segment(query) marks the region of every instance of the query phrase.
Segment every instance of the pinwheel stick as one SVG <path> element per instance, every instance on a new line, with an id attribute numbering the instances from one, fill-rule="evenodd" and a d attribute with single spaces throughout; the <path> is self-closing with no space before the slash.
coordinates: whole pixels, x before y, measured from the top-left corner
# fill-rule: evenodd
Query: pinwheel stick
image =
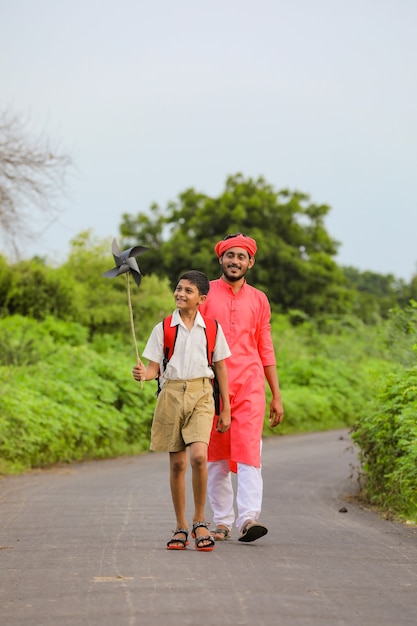
<path id="1" fill-rule="evenodd" d="M 149 248 L 142 246 L 134 246 L 122 252 L 120 250 L 116 239 L 113 239 L 112 246 L 112 252 L 115 264 L 115 267 L 110 270 L 102 274 L 108 278 L 114 278 L 124 273 L 127 273 L 127 288 L 128 302 L 130 314 L 130 321 L 138 365 L 143 365 L 139 357 L 133 318 L 133 312 L 131 300 L 130 281 L 130 275 L 131 273 L 137 286 L 139 287 L 141 283 L 141 274 L 135 257 L 146 252 Z M 143 388 L 143 383 L 141 379 L 140 384 L 141 388 Z"/>
<path id="2" fill-rule="evenodd" d="M 128 303 L 130 315 L 130 321 L 132 334 L 136 353 L 137 363 L 142 364 L 139 354 L 136 337 L 134 323 L 133 311 L 131 299 L 130 280 L 130 272 L 126 272 L 127 282 L 127 287 Z M 143 382 L 141 379 L 140 384 L 141 390 L 143 387 Z"/>

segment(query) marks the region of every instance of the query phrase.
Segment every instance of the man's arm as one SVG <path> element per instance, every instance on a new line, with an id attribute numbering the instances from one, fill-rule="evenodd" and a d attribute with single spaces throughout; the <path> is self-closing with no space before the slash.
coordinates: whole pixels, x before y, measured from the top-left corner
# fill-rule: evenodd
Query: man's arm
<path id="1" fill-rule="evenodd" d="M 269 418 L 270 426 L 274 427 L 282 422 L 284 412 L 281 395 L 276 365 L 270 365 L 264 367 L 265 376 L 266 378 L 272 394 L 272 399 L 270 405 L 270 413 Z"/>

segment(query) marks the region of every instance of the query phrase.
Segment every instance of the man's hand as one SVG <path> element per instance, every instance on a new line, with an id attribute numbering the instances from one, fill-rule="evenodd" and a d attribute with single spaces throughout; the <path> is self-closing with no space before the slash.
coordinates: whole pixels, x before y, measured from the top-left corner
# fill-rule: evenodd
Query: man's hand
<path id="1" fill-rule="evenodd" d="M 281 423 L 283 419 L 284 413 L 283 406 L 281 398 L 272 398 L 270 405 L 270 413 L 269 418 L 270 426 L 273 428 Z"/>

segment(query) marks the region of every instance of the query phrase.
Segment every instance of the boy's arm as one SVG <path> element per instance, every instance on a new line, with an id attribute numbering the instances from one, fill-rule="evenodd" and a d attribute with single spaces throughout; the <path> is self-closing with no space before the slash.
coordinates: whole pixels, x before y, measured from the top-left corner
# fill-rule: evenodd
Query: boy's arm
<path id="1" fill-rule="evenodd" d="M 219 432 L 225 432 L 230 428 L 231 420 L 230 400 L 229 398 L 228 381 L 227 370 L 225 360 L 221 360 L 214 363 L 214 367 L 222 401 L 221 410 L 217 420 L 216 429 Z"/>
<path id="2" fill-rule="evenodd" d="M 155 379 L 159 372 L 159 364 L 153 361 L 149 361 L 148 365 L 146 368 L 142 362 L 139 363 L 133 367 L 132 372 L 134 379 L 138 381 L 143 381 Z"/>

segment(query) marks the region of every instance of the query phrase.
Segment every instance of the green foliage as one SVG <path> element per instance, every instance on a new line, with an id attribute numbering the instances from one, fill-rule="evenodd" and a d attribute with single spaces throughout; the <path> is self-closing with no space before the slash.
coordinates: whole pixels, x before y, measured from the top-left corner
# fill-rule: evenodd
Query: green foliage
<path id="1" fill-rule="evenodd" d="M 18 366 L 31 365 L 45 359 L 56 351 L 56 344 L 81 345 L 87 340 L 87 329 L 76 323 L 64 322 L 50 316 L 41 322 L 18 315 L 0 319 L 0 365 L 13 365 Z"/>
<path id="2" fill-rule="evenodd" d="M 356 315 L 368 323 L 376 323 L 381 317 L 387 318 L 391 309 L 397 306 L 403 307 L 407 305 L 409 301 L 413 296 L 411 285 L 407 285 L 404 280 L 396 278 L 393 274 L 383 275 L 369 271 L 361 271 L 353 267 L 343 267 L 342 269 L 349 285 L 355 290 L 355 296 L 353 310 Z"/>
<path id="3" fill-rule="evenodd" d="M 40 320 L 53 316 L 65 321 L 77 323 L 88 329 L 87 335 L 89 339 L 106 334 L 111 334 L 126 341 L 133 341 L 128 300 L 127 273 L 111 280 L 103 276 L 104 272 L 114 266 L 110 241 L 96 241 L 88 231 L 80 234 L 72 243 L 72 249 L 67 261 L 60 268 L 49 268 L 37 259 L 9 265 L 0 256 L 0 292 L 3 304 L 0 314 L 0 318 L 15 315 Z M 138 341 L 147 337 L 155 323 L 171 312 L 174 306 L 173 294 L 167 278 L 160 279 L 155 275 L 143 277 L 140 290 L 132 280 L 130 288 L 132 309 L 136 337 Z"/>
<path id="4" fill-rule="evenodd" d="M 71 320 L 76 314 L 74 297 L 73 281 L 63 280 L 60 269 L 48 267 L 39 258 L 31 261 L 22 261 L 9 267 L 4 261 L 0 262 L 0 290 L 2 304 L 0 312 L 2 316 L 18 315 L 29 316 L 35 319 L 43 319 L 49 315 L 54 315 L 63 319 Z"/>
<path id="5" fill-rule="evenodd" d="M 292 325 L 293 316 L 273 315 L 273 337 L 278 357 L 278 369 L 281 388 L 284 400 L 285 418 L 279 429 L 280 434 L 340 428 L 352 425 L 368 400 L 376 379 L 391 369 L 392 365 L 385 360 L 383 343 L 379 336 L 380 331 L 375 327 L 368 327 L 356 318 L 346 316 L 337 320 L 333 318 L 302 319 L 297 313 L 297 326 Z M 268 434 L 267 427 L 264 434 Z"/>
<path id="6" fill-rule="evenodd" d="M 136 218 L 125 214 L 120 228 L 125 248 L 137 241 L 152 248 L 141 258 L 142 268 L 147 275 L 153 272 L 160 276 L 168 276 L 173 288 L 180 273 L 187 269 L 198 268 L 212 278 L 219 276 L 219 265 L 214 253 L 214 244 L 228 233 L 242 231 L 254 237 L 258 244 L 257 262 L 250 272 L 249 282 L 267 293 L 276 310 L 281 311 L 297 308 L 311 315 L 323 312 L 344 312 L 352 300 L 352 294 L 346 287 L 345 277 L 333 259 L 337 251 L 337 243 L 331 239 L 324 226 L 324 219 L 330 210 L 329 206 L 310 203 L 309 195 L 285 190 L 277 192 L 261 177 L 256 180 L 238 174 L 227 179 L 224 192 L 218 198 L 211 198 L 190 188 L 178 196 L 178 201 L 169 203 L 165 212 L 154 204 L 151 215 L 140 213 Z"/>
<path id="7" fill-rule="evenodd" d="M 417 520 L 417 371 L 416 361 L 417 341 L 417 302 L 411 301 L 408 307 L 391 311 L 390 318 L 385 327 L 383 338 L 385 348 L 393 365 L 389 374 L 380 378 L 370 401 L 353 425 L 352 436 L 360 448 L 360 454 L 365 480 L 364 492 L 372 502 L 396 515 Z"/>
<path id="8" fill-rule="evenodd" d="M 384 382 L 367 412 L 362 414 L 361 420 L 355 424 L 352 434 L 354 441 L 359 445 L 362 464 L 366 479 L 365 490 L 367 495 L 373 503 L 397 515 L 417 520 L 417 424 L 416 420 L 417 400 L 417 366 L 413 366 L 406 371 L 391 375 Z"/>
<path id="9" fill-rule="evenodd" d="M 4 303 L 5 303 L 11 286 L 12 280 L 12 274 L 5 258 L 0 254 L 0 303 L 2 303 L 2 309 L 4 309 Z M 0 315 L 2 312 L 0 308 Z"/>
<path id="10" fill-rule="evenodd" d="M 61 269 L 64 274 L 77 282 L 74 296 L 78 305 L 77 321 L 88 327 L 90 340 L 97 335 L 111 334 L 126 340 L 133 341 L 128 304 L 127 273 L 113 279 L 104 278 L 103 273 L 114 266 L 114 260 L 111 254 L 111 242 L 96 242 L 89 232 L 85 232 L 73 241 L 70 256 Z M 143 279 L 139 290 L 133 280 L 130 281 L 130 290 L 133 318 L 137 339 L 147 337 L 155 323 L 171 312 L 174 307 L 173 294 L 166 279 L 150 276 Z"/>
<path id="11" fill-rule="evenodd" d="M 0 288 L 4 296 L 3 315 L 0 319 L 0 449 L 1 471 L 41 466 L 60 461 L 102 457 L 135 452 L 147 448 L 155 398 L 156 385 L 150 383 L 137 395 L 138 388 L 130 373 L 136 358 L 126 286 L 126 274 L 111 281 L 101 275 L 114 265 L 110 243 L 95 242 L 89 233 L 83 233 L 73 243 L 73 250 L 67 262 L 57 270 L 48 268 L 38 259 L 10 266 L 0 257 Z M 136 337 L 140 350 L 156 322 L 172 311 L 175 303 L 168 281 L 153 276 L 144 277 L 139 291 L 132 280 L 131 289 L 132 314 Z M 6 315 L 12 309 L 14 315 Z"/>
<path id="12" fill-rule="evenodd" d="M 0 336 L 8 349 L 2 350 L 4 367 L 0 367 L 0 457 L 7 468 L 30 468 L 56 462 L 108 456 L 146 449 L 155 400 L 156 383 L 145 383 L 143 391 L 132 379 L 131 370 L 135 357 L 130 340 L 126 341 L 113 334 L 96 334 L 88 341 L 89 329 L 78 324 L 49 317 L 42 321 L 14 316 L 0 320 Z M 319 430 L 350 425 L 355 418 L 368 393 L 373 373 L 369 365 L 370 355 L 375 358 L 375 367 L 381 368 L 376 328 L 370 334 L 361 323 L 347 318 L 342 321 L 305 319 L 296 326 L 292 325 L 293 317 L 274 315 L 273 320 L 273 336 L 279 358 L 278 365 L 286 413 L 284 423 L 276 433 Z M 272 434 L 266 425 L 264 434 Z"/>
<path id="13" fill-rule="evenodd" d="M 402 308 L 396 307 L 390 311 L 389 321 L 387 327 L 385 338 L 387 349 L 392 359 L 406 366 L 412 366 L 415 362 L 415 347 L 417 344 L 417 301 L 411 300 L 408 306 Z"/>
<path id="14" fill-rule="evenodd" d="M 134 360 L 126 357 L 124 347 L 123 352 L 101 355 L 84 346 L 61 346 L 46 359 L 33 366 L 0 368 L 0 455 L 3 471 L 14 471 L 43 466 L 57 462 L 109 457 L 136 453 L 147 448 L 155 398 L 155 386 L 150 385 L 141 390 L 130 374 Z"/>

